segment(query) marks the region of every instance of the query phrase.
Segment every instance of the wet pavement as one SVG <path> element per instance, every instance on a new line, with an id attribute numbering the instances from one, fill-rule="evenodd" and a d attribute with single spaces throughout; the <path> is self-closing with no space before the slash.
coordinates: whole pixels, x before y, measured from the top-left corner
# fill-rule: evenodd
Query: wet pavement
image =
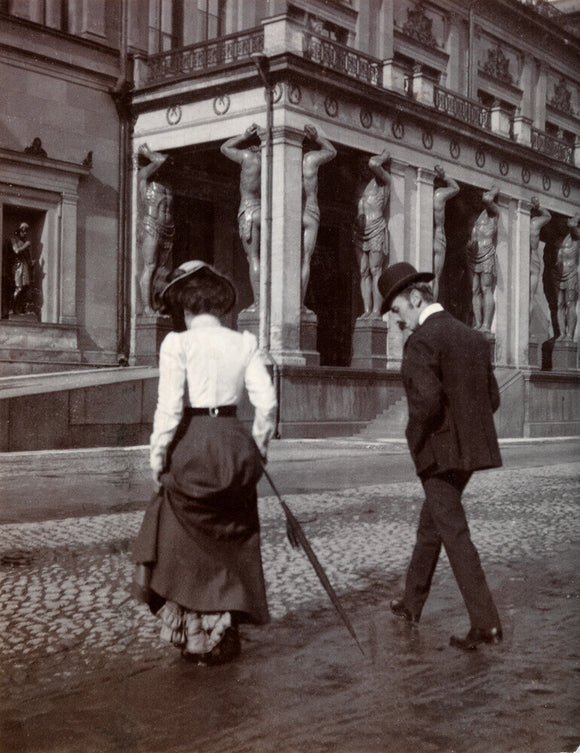
<path id="1" fill-rule="evenodd" d="M 74 463 L 75 482 L 59 484 L 64 494 L 83 495 L 55 507 L 48 492 L 51 456 L 34 460 L 49 467 L 43 484 L 28 478 L 25 495 L 47 496 L 33 520 L 24 508 L 18 523 L 17 495 L 4 491 L 10 521 L 0 525 L 0 652 L 2 700 L 0 750 L 81 753 L 182 751 L 186 753 L 411 753 L 556 753 L 576 751 L 580 742 L 579 705 L 580 640 L 578 553 L 580 522 L 578 511 L 580 463 L 571 461 L 571 444 L 564 443 L 559 452 L 537 442 L 535 463 L 476 474 L 464 497 L 472 532 L 503 621 L 504 643 L 465 654 L 448 646 L 450 634 L 468 631 L 467 616 L 445 556 L 441 559 L 419 629 L 407 627 L 389 614 L 388 602 L 400 589 L 412 546 L 422 494 L 399 444 L 392 444 L 392 463 L 402 469 L 398 481 L 375 473 L 366 484 L 317 492 L 284 494 L 346 607 L 366 653 L 364 658 L 340 622 L 303 554 L 288 547 L 282 513 L 273 496 L 260 497 L 264 564 L 272 621 L 267 627 L 243 627 L 243 655 L 234 665 L 206 669 L 184 663 L 177 652 L 159 641 L 157 620 L 127 595 L 132 571 L 127 551 L 142 519 L 142 501 L 148 489 L 141 453 L 120 453 L 97 473 L 89 460 Z M 316 453 L 320 466 L 357 462 L 357 445 Z M 108 489 L 100 514 L 95 514 L 94 495 Z M 31 458 L 13 457 L 13 466 L 30 467 Z M 4 470 L 7 489 L 14 491 L 15 477 Z M 125 505 L 111 491 L 117 487 L 125 496 Z M 282 471 L 283 457 L 270 462 Z"/>

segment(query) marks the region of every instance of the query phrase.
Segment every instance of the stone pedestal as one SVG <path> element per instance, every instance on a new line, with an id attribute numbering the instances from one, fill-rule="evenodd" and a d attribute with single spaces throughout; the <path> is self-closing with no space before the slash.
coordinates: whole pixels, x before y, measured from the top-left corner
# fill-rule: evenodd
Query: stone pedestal
<path id="1" fill-rule="evenodd" d="M 489 351 L 491 363 L 495 366 L 496 360 L 496 338 L 494 334 L 490 332 L 482 332 L 487 341 L 489 345 Z"/>
<path id="2" fill-rule="evenodd" d="M 316 366 L 320 365 L 320 355 L 317 350 L 317 318 L 315 313 L 307 309 L 302 309 L 300 316 L 300 350 L 305 360 L 305 366 Z"/>
<path id="3" fill-rule="evenodd" d="M 385 370 L 387 365 L 387 342 L 388 324 L 381 319 L 358 318 L 355 323 L 352 341 L 353 354 L 351 364 L 353 368 L 380 370 Z"/>
<path id="4" fill-rule="evenodd" d="M 530 339 L 528 343 L 528 365 L 532 368 L 541 368 L 542 360 L 542 341 L 535 339 Z"/>
<path id="5" fill-rule="evenodd" d="M 578 349 L 578 343 L 571 341 L 555 341 L 552 353 L 552 370 L 559 371 L 573 371 L 577 369 Z"/>
<path id="6" fill-rule="evenodd" d="M 260 320 L 258 307 L 254 308 L 251 308 L 242 310 L 238 313 L 237 320 L 237 330 L 240 332 L 247 331 L 255 335 L 259 339 Z"/>
<path id="7" fill-rule="evenodd" d="M 160 317 L 156 315 L 142 315 L 137 318 L 136 327 L 135 358 L 136 365 L 150 365 L 154 366 L 158 365 L 158 355 L 160 346 L 164 338 L 172 329 L 172 321 L 170 317 Z"/>

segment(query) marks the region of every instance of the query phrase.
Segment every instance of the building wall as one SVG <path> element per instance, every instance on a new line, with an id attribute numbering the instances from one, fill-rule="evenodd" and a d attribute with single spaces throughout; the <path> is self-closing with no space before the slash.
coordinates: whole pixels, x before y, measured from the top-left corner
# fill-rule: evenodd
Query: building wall
<path id="1" fill-rule="evenodd" d="M 34 157 L 36 174 L 41 176 L 63 165 L 89 165 L 70 192 L 54 187 L 55 217 L 59 227 L 47 237 L 38 230 L 38 251 L 45 275 L 42 285 L 44 298 L 70 296 L 74 298 L 73 310 L 66 313 L 66 323 L 76 327 L 77 339 L 69 360 L 71 365 L 84 363 L 109 364 L 117 361 L 117 292 L 120 142 L 118 114 L 110 91 L 118 77 L 118 59 L 114 50 L 93 42 L 80 42 L 69 36 L 10 18 L 0 18 L 0 33 L 4 42 L 0 56 L 0 77 L 2 81 L 3 117 L 0 133 L 0 148 L 8 150 L 12 167 L 10 184 L 3 184 L 0 175 L 0 201 L 4 205 L 2 236 L 4 242 L 19 218 L 29 220 L 30 197 L 40 186 L 31 182 L 23 166 L 18 167 L 18 158 L 36 137 L 40 139 L 46 156 Z M 44 308 L 37 349 L 46 350 L 41 331 L 43 324 L 63 324 L 62 305 L 56 304 Z M 0 322 L 4 337 L 9 342 L 23 322 L 17 317 Z M 49 369 L 50 357 L 38 356 L 30 360 L 29 370 Z M 71 236 L 64 229 L 66 212 L 74 213 L 75 234 Z M 42 200 L 31 221 L 43 222 Z M 3 373 L 15 373 L 20 366 L 3 363 Z M 49 177 L 43 190 L 51 190 Z"/>

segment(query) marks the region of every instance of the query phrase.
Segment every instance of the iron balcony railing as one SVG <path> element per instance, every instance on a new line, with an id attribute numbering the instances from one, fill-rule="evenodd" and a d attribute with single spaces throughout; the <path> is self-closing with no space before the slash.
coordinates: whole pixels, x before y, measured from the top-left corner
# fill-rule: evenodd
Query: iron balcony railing
<path id="1" fill-rule="evenodd" d="M 531 128 L 531 148 L 536 151 L 558 160 L 567 164 L 573 165 L 573 147 L 565 141 L 552 136 L 535 128 Z"/>
<path id="2" fill-rule="evenodd" d="M 255 52 L 262 52 L 264 48 L 264 33 L 262 28 L 258 27 L 247 31 L 222 37 L 186 47 L 156 54 L 147 59 L 147 73 L 146 84 L 153 84 L 163 82 L 169 79 L 173 80 L 205 74 L 211 70 L 234 65 L 241 60 L 250 58 L 251 54 Z"/>
<path id="3" fill-rule="evenodd" d="M 303 57 L 322 66 L 347 75 L 366 83 L 377 86 L 381 83 L 381 73 L 382 65 L 380 60 L 364 54 L 346 46 L 328 39 L 310 31 L 304 31 L 303 36 Z"/>
<path id="4" fill-rule="evenodd" d="M 489 130 L 491 126 L 490 109 L 477 102 L 435 85 L 434 90 L 434 106 L 438 111 L 443 112 L 471 125 L 484 129 Z"/>

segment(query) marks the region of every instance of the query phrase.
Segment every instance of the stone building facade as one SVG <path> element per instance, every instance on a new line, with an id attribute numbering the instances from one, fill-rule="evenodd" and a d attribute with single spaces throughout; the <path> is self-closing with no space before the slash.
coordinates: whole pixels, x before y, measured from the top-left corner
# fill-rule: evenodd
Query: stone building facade
<path id="1" fill-rule="evenodd" d="M 36 285 L 28 309 L 15 314 L 3 285 L 0 361 L 14 400 L 31 386 L 10 376 L 90 369 L 96 389 L 118 363 L 124 364 L 122 383 L 154 381 L 155 354 L 170 321 L 148 310 L 140 284 L 144 272 L 140 180 L 144 148 L 165 156 L 156 178 L 171 192 L 174 232 L 165 264 L 169 269 L 190 258 L 203 258 L 233 277 L 241 294 L 231 325 L 254 330 L 270 354 L 280 397 L 281 436 L 352 433 L 400 400 L 401 334 L 384 319 L 365 316 L 355 247 L 357 206 L 371 156 L 388 152 L 388 197 L 384 210 L 384 263 L 407 260 L 420 269 L 433 269 L 438 188 L 456 184 L 438 220 L 446 245 L 439 281 L 439 300 L 466 324 L 476 324 L 472 251 L 488 193 L 494 191 L 493 278 L 487 293 L 492 309 L 487 335 L 505 405 L 498 420 L 503 436 L 577 433 L 580 420 L 577 303 L 578 234 L 574 219 L 580 211 L 580 110 L 578 13 L 543 1 L 487 0 L 469 4 L 453 0 L 108 0 L 52 1 L 3 0 L 0 4 L 0 68 L 6 100 L 4 126 L 0 135 L 0 193 L 4 272 L 10 267 L 8 241 L 22 221 L 30 224 Z M 220 152 L 225 141 L 246 133 L 256 123 L 259 132 L 247 141 L 261 152 L 259 296 L 254 296 L 240 226 L 240 166 Z M 306 163 L 319 146 L 304 129 L 312 126 L 337 154 L 317 169 L 317 231 L 304 298 Z M 563 257 L 573 282 L 558 283 Z"/>

